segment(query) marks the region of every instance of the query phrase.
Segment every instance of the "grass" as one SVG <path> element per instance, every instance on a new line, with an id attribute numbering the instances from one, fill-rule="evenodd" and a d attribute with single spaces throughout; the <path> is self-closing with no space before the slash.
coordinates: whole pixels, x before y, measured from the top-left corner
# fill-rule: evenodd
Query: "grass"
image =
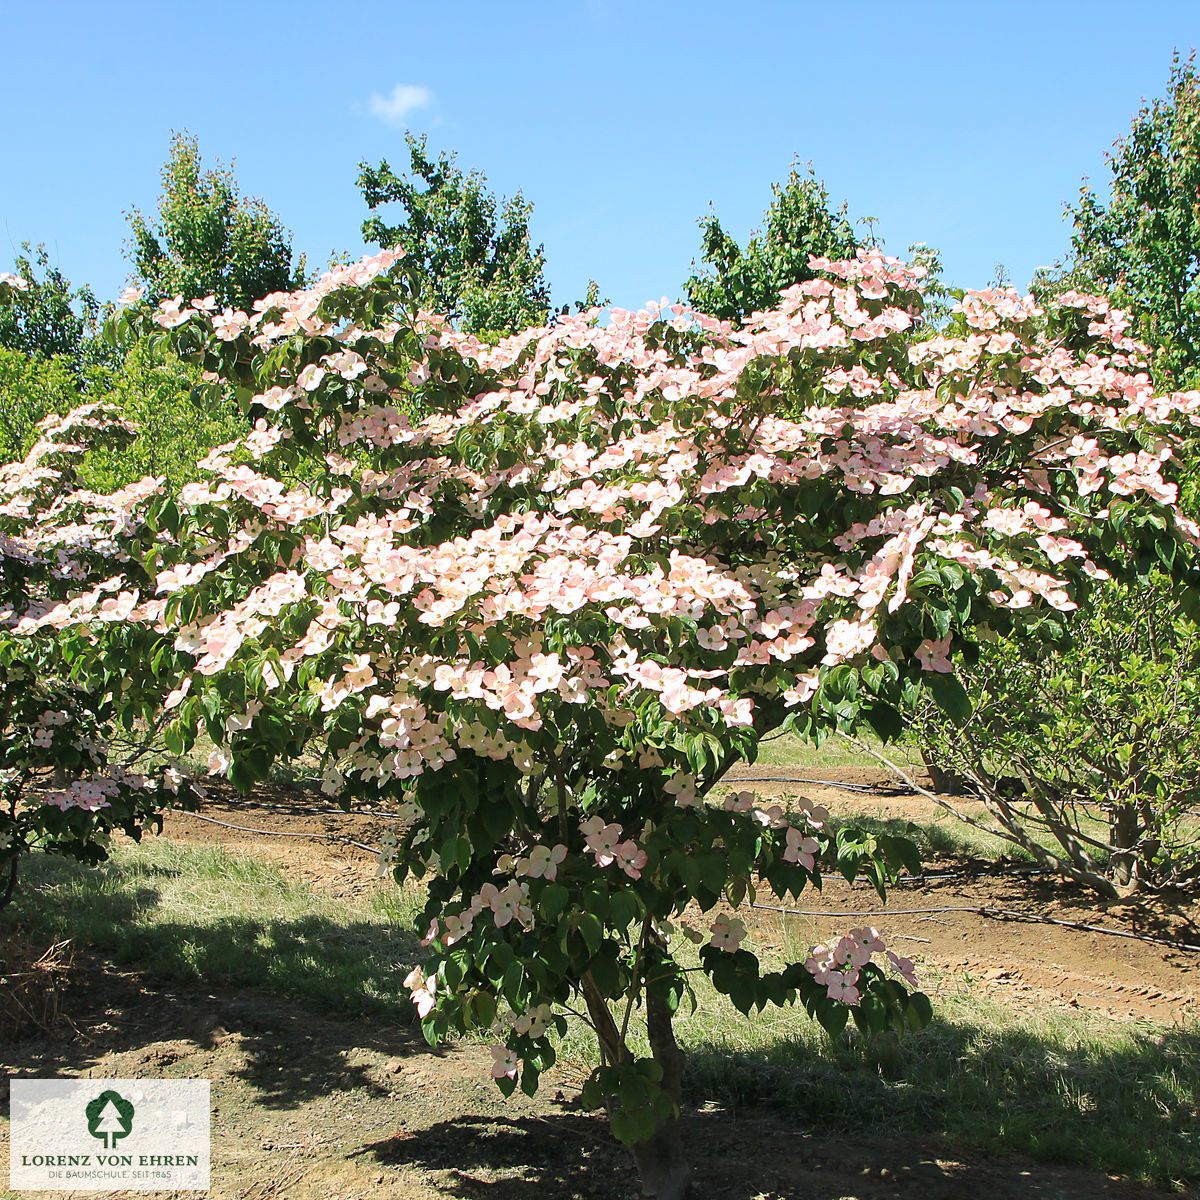
<path id="1" fill-rule="evenodd" d="M 889 834 L 907 837 L 915 843 L 924 862 L 939 854 L 959 858 L 965 857 L 993 861 L 1005 858 L 1024 863 L 1033 863 L 1033 857 L 1022 848 L 1000 837 L 960 822 L 948 814 L 922 821 L 911 821 L 899 818 L 879 817 L 867 814 L 839 813 L 832 817 L 829 824 L 834 830 L 850 826 L 875 834 Z"/>
<path id="2" fill-rule="evenodd" d="M 732 1020 L 714 1004 L 681 1023 L 681 1039 L 690 1051 L 686 1083 L 692 1094 L 732 1107 L 756 1102 L 780 1106 L 802 1124 L 851 1132 L 944 1137 L 954 1143 L 985 1151 L 1021 1150 L 1043 1160 L 1068 1161 L 1181 1191 L 1200 1178 L 1197 1114 L 1200 1103 L 1200 1027 L 1159 1028 L 1083 1014 L 1017 1013 L 966 987 L 938 997 L 935 1022 L 919 1034 L 870 1042 L 852 1035 L 833 1043 L 802 1015 L 781 1009 L 772 1019 Z"/>
<path id="3" fill-rule="evenodd" d="M 833 1042 L 800 1011 L 784 1008 L 743 1018 L 696 972 L 697 1011 L 681 1010 L 676 1031 L 688 1054 L 685 1086 L 691 1101 L 730 1108 L 761 1103 L 785 1109 L 797 1122 L 831 1132 L 936 1138 L 983 1152 L 1023 1151 L 1043 1160 L 1066 1161 L 1182 1191 L 1200 1182 L 1200 1027 L 1121 1022 L 1085 1012 L 1007 1009 L 966 976 L 926 979 L 935 997 L 935 1021 L 920 1034 L 867 1042 L 852 1033 Z M 357 898 L 337 899 L 290 881 L 275 867 L 225 850 L 152 840 L 122 847 L 111 862 L 93 870 L 43 858 L 28 865 L 18 909 L 0 913 L 0 932 L 18 918 L 26 934 L 48 942 L 65 939 L 169 982 L 261 988 L 320 1010 L 346 1014 L 383 1011 L 411 1021 L 411 1008 L 401 980 L 421 954 L 411 930 L 420 899 L 386 886 Z M 923 853 L 967 853 L 990 859 L 1013 848 L 944 817 L 920 824 L 915 835 Z M 801 756 L 782 739 L 768 746 L 759 766 L 830 767 L 871 764 L 874 760 L 841 742 Z M 575 1022 L 560 1049 L 560 1060 L 582 1075 L 595 1064 L 595 1044 L 586 1028 Z M 786 953 L 803 953 L 806 930 L 794 921 L 778 930 Z M 888 832 L 911 832 L 907 822 L 849 815 L 841 819 Z"/>
<path id="4" fill-rule="evenodd" d="M 684 1084 L 687 1100 L 731 1110 L 759 1104 L 783 1110 L 801 1126 L 839 1134 L 945 1139 L 950 1145 L 986 1153 L 1023 1152 L 1045 1161 L 1074 1163 L 1167 1189 L 1186 1191 L 1200 1180 L 1200 1025 L 1168 1027 L 1046 1008 L 1030 1014 L 996 1002 L 970 977 L 921 979 L 934 994 L 935 1020 L 917 1034 L 864 1039 L 853 1028 L 833 1041 L 799 1008 L 768 1009 L 746 1020 L 698 973 L 693 974 L 697 1007 L 681 1006 L 675 1032 L 687 1055 Z M 597 1063 L 594 1042 L 587 1028 L 574 1022 L 559 1055 L 581 1077 Z M 644 1041 L 634 1052 L 649 1053 Z"/>
<path id="5" fill-rule="evenodd" d="M 65 939 L 94 950 L 119 965 L 132 965 L 166 982 L 257 987 L 337 1013 L 392 1011 L 410 1019 L 411 1007 L 402 980 L 420 954 L 412 930 L 418 906 L 416 896 L 384 887 L 362 898 L 336 899 L 288 881 L 276 867 L 217 848 L 180 845 L 150 838 L 140 844 L 124 844 L 109 862 L 91 870 L 50 856 L 35 856 L 27 865 L 16 905 L 0 914 L 0 929 L 18 922 L 27 938 L 48 943 Z"/>
<path id="6" fill-rule="evenodd" d="M 770 766 L 799 770 L 809 769 L 830 770 L 861 768 L 882 769 L 878 759 L 851 742 L 839 737 L 830 737 L 818 748 L 793 733 L 770 735 L 760 743 L 757 760 L 749 767 L 751 771 Z M 898 754 L 900 763 L 919 767 L 920 759 L 915 747 L 901 745 L 888 747 L 889 758 Z M 871 745 L 882 746 L 871 741 Z"/>

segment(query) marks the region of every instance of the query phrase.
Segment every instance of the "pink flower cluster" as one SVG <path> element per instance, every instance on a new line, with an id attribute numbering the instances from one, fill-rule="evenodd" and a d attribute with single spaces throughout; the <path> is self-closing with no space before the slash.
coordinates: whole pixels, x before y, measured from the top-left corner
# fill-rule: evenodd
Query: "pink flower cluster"
<path id="1" fill-rule="evenodd" d="M 647 861 L 646 852 L 632 839 L 622 840 L 623 830 L 621 824 L 607 823 L 600 816 L 593 816 L 580 823 L 580 829 L 584 836 L 587 849 L 593 853 L 598 866 L 606 867 L 614 863 L 633 880 L 639 879 Z"/>
<path id="2" fill-rule="evenodd" d="M 125 770 L 118 764 L 110 764 L 103 772 L 83 776 L 72 781 L 64 788 L 47 791 L 42 797 L 43 802 L 65 811 L 75 807 L 94 813 L 111 805 L 111 800 L 127 790 L 146 790 L 154 785 L 143 775 Z"/>
<path id="3" fill-rule="evenodd" d="M 886 947 L 876 928 L 871 927 L 853 929 L 834 944 L 815 946 L 804 966 L 819 983 L 826 987 L 830 998 L 848 1005 L 856 1005 L 862 997 L 858 986 L 861 970 L 877 954 L 886 954 L 889 966 L 912 987 L 917 987 L 914 965 L 910 959 L 897 955 Z"/>

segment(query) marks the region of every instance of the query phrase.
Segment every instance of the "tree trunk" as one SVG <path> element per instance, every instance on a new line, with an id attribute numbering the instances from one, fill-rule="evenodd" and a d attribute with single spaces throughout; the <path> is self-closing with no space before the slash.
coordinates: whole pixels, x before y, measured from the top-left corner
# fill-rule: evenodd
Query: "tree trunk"
<path id="1" fill-rule="evenodd" d="M 682 1093 L 682 1073 L 684 1057 L 674 1038 L 671 1015 L 664 1000 L 648 989 L 646 996 L 647 1029 L 653 1057 L 663 1069 L 662 1087 L 675 1106 L 675 1114 L 658 1123 L 650 1138 L 630 1147 L 645 1196 L 654 1200 L 682 1200 L 690 1194 L 690 1170 L 684 1153 L 678 1112 Z M 599 1041 L 602 1059 L 613 1064 L 628 1059 L 630 1054 L 605 1001 L 590 976 L 586 975 L 582 981 L 582 991 Z M 610 1115 L 618 1099 L 609 1096 L 605 1103 Z"/>
<path id="2" fill-rule="evenodd" d="M 931 784 L 933 791 L 941 795 L 949 795 L 960 796 L 966 794 L 965 782 L 962 776 L 945 770 L 937 763 L 930 748 L 922 746 L 921 753 Z"/>
<path id="3" fill-rule="evenodd" d="M 662 1087 L 675 1105 L 675 1113 L 658 1123 L 651 1138 L 632 1147 L 632 1152 L 646 1196 L 659 1200 L 681 1200 L 689 1194 L 690 1168 L 685 1157 L 681 1134 L 679 1110 L 681 1102 L 684 1055 L 674 1037 L 671 1014 L 664 999 L 647 988 L 646 1000 L 647 1028 L 654 1059 L 663 1069 Z"/>
<path id="4" fill-rule="evenodd" d="M 1111 807 L 1109 822 L 1109 838 L 1112 849 L 1110 864 L 1110 876 L 1123 895 L 1132 893 L 1137 887 L 1139 880 L 1137 845 L 1141 833 L 1136 806 L 1128 801 L 1119 801 Z"/>

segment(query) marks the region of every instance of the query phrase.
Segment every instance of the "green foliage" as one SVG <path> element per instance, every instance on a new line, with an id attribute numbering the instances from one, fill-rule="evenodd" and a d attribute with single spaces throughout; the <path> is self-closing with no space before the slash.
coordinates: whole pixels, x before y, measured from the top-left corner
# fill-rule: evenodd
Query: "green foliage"
<path id="1" fill-rule="evenodd" d="M 35 250 L 26 241 L 14 261 L 15 273 L 28 285 L 23 289 L 13 289 L 0 307 L 0 346 L 43 360 L 59 357 L 78 381 L 89 366 L 111 361 L 111 354 L 97 334 L 99 303 L 87 285 L 74 288 L 59 268 L 51 266 L 46 248 L 40 244 Z"/>
<path id="2" fill-rule="evenodd" d="M 1155 349 L 1154 370 L 1159 386 L 1191 386 L 1200 380 L 1200 159 L 1200 87 L 1191 56 L 1183 63 L 1176 55 L 1164 99 L 1155 99 L 1135 116 L 1129 135 L 1117 141 L 1107 160 L 1112 174 L 1110 199 L 1105 204 L 1090 187 L 1083 187 L 1078 205 L 1066 211 L 1074 223 L 1074 262 L 1056 282 L 1105 293 L 1136 316 L 1139 335 Z"/>
<path id="3" fill-rule="evenodd" d="M 78 488 L 78 462 L 88 451 L 128 444 L 135 431 L 101 403 L 78 406 L 66 417 L 47 416 L 29 458 L 0 472 L 0 549 L 0 612 L 7 615 L 0 623 L 0 909 L 12 899 L 21 862 L 37 850 L 91 863 L 105 860 L 113 833 L 119 830 L 136 840 L 146 825 L 160 822 L 164 808 L 195 803 L 196 795 L 176 771 L 158 771 L 153 778 L 129 768 L 137 754 L 124 758 L 112 748 L 119 730 L 146 729 L 177 679 L 169 642 L 153 631 L 123 627 L 100 656 L 90 635 L 28 636 L 17 616 L 54 610 L 72 583 L 88 579 L 100 585 L 95 596 L 103 595 L 117 565 L 137 576 L 139 589 L 151 595 L 153 555 L 148 553 L 151 530 L 136 512 L 157 489 L 151 484 L 107 498 Z M 63 538 L 51 533 L 40 554 L 33 540 L 55 521 L 62 521 Z M 123 610 L 109 599 L 105 618 L 114 621 Z"/>
<path id="4" fill-rule="evenodd" d="M 118 408 L 123 418 L 136 426 L 136 436 L 126 445 L 101 449 L 88 456 L 79 470 L 79 483 L 101 493 L 123 487 L 145 476 L 166 476 L 167 487 L 175 490 L 198 475 L 196 463 L 213 448 L 249 433 L 249 423 L 231 400 L 193 399 L 193 391 L 200 383 L 200 372 L 171 354 L 154 352 L 144 341 L 132 344 L 118 369 L 94 376 L 93 394 Z"/>
<path id="5" fill-rule="evenodd" d="M 22 459 L 36 439 L 35 425 L 51 412 L 65 413 L 79 403 L 78 380 L 71 368 L 70 360 L 64 356 L 48 358 L 0 345 L 0 463 Z"/>
<path id="6" fill-rule="evenodd" d="M 34 850 L 93 864 L 105 860 L 112 835 L 118 830 L 137 840 L 148 823 L 161 828 L 161 812 L 177 800 L 161 778 L 157 785 L 126 772 L 109 757 L 122 689 L 94 676 L 81 682 L 72 669 L 82 665 L 87 649 L 63 650 L 15 637 L 6 629 L 0 630 L 0 909 L 12 899 L 20 863 Z M 56 787 L 62 780 L 82 778 L 98 780 L 89 804 L 58 803 Z M 23 581 L 8 579 L 10 592 L 23 586 Z M 11 603 L 13 596 L 0 593 L 0 603 Z M 186 789 L 178 799 L 188 803 Z"/>
<path id="7" fill-rule="evenodd" d="M 241 197 L 232 168 L 220 165 L 202 173 L 197 139 L 184 132 L 173 134 L 169 158 L 162 171 L 163 190 L 156 222 L 135 209 L 127 216 L 133 236 L 130 252 L 137 281 L 146 286 L 151 302 L 182 295 L 185 301 L 212 295 L 220 305 L 248 311 L 255 300 L 274 292 L 294 289 L 304 283 L 304 256 L 293 267 L 290 235 L 260 199 Z"/>
<path id="8" fill-rule="evenodd" d="M 455 164 L 455 154 L 443 152 L 434 160 L 427 154 L 425 137 L 405 134 L 410 156 L 409 174 L 396 174 L 385 160 L 377 168 L 361 162 L 358 182 L 370 211 L 392 202 L 400 206 L 400 221 L 392 226 L 373 214 L 362 225 L 364 239 L 386 248 L 402 248 L 408 269 L 414 271 L 420 283 L 419 304 L 455 319 L 466 333 L 511 333 L 547 321 L 550 303 L 542 245 L 533 249 L 528 226 L 533 206 L 520 195 L 501 200 L 497 218 L 497 202 L 480 171 L 465 175 Z"/>
<path id="9" fill-rule="evenodd" d="M 702 218 L 702 262 L 710 265 L 711 270 L 694 273 L 683 285 L 692 307 L 738 324 L 755 311 L 767 311 L 778 306 L 780 290 L 818 275 L 809 265 L 811 255 L 836 259 L 852 258 L 861 244 L 846 213 L 846 203 L 833 209 L 824 183 L 817 179 L 811 167 L 802 175 L 794 164 L 785 185 L 772 185 L 774 199 L 766 213 L 766 233 L 752 237 L 743 251 L 722 227 L 715 214 Z"/>
<path id="10" fill-rule="evenodd" d="M 926 712 L 919 732 L 938 766 L 972 781 L 998 824 L 1041 862 L 1050 861 L 1105 894 L 1183 883 L 1200 876 L 1200 850 L 1195 837 L 1200 808 L 1200 731 L 1194 716 L 1200 709 L 1200 638 L 1194 624 L 1182 616 L 1161 579 L 1129 585 L 1110 584 L 1096 590 L 1093 606 L 1072 624 L 1073 642 L 1056 651 L 1039 650 L 1014 636 L 986 647 L 974 667 L 964 671 L 973 714 L 965 725 Z"/>
<path id="11" fill-rule="evenodd" d="M 192 391 L 200 381 L 198 371 L 171 355 L 157 363 L 146 343 L 134 344 L 117 367 L 93 366 L 84 376 L 89 398 L 118 406 L 123 417 L 138 427 L 133 440 L 98 448 L 78 465 L 76 476 L 79 485 L 101 492 L 116 490 L 145 476 L 166 476 L 168 486 L 177 488 L 197 476 L 196 462 L 213 448 L 248 433 L 250 425 L 231 402 L 200 405 L 192 401 Z M 36 424 L 52 413 L 64 415 L 81 401 L 76 380 L 65 357 L 45 359 L 0 347 L 0 463 L 21 460 L 37 438 Z"/>

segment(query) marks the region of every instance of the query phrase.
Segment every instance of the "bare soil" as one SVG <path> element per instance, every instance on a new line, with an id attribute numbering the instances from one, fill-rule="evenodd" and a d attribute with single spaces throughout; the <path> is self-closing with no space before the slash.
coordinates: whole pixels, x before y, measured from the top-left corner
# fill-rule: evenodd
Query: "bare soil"
<path id="1" fill-rule="evenodd" d="M 217 1200 L 353 1200 L 364 1199 L 613 1200 L 638 1194 L 629 1159 L 598 1117 L 577 1107 L 579 1080 L 564 1070 L 546 1075 L 538 1097 L 502 1099 L 488 1078 L 486 1047 L 429 1048 L 414 1028 L 375 1018 L 335 1019 L 252 990 L 178 990 L 98 964 L 79 963 L 64 1008 L 69 1021 L 0 1052 L 6 1076 L 195 1077 L 213 1081 L 213 1197 Z M 1040 1010 L 1050 1006 L 1170 1023 L 1200 1015 L 1200 953 L 1056 925 L 960 910 L 984 907 L 1200 945 L 1200 910 L 1182 898 L 1148 897 L 1108 904 L 1061 882 L 959 859 L 929 862 L 925 879 L 893 890 L 885 907 L 871 889 L 829 879 L 822 893 L 805 892 L 801 916 L 756 909 L 749 924 L 759 946 L 779 945 L 785 918 L 815 939 L 867 922 L 937 976 L 985 980 L 1006 1003 Z M 948 1200 L 974 1194 L 1000 1200 L 1024 1198 L 1148 1200 L 1163 1194 L 1083 1168 L 964 1154 L 937 1141 L 823 1136 L 769 1110 L 704 1108 L 685 1112 L 685 1133 L 701 1200 L 882 1200 L 893 1197 Z M 268 786 L 246 801 L 222 793 L 202 813 L 224 825 L 185 814 L 170 815 L 163 835 L 184 842 L 216 843 L 275 862 L 291 877 L 334 895 L 353 895 L 375 886 L 375 856 L 338 838 L 375 846 L 392 821 L 382 814 L 329 812 L 318 794 Z M 808 796 L 831 808 L 925 822 L 938 812 L 926 799 L 896 790 L 879 771 L 840 770 L 837 780 L 873 789 L 868 795 L 800 782 L 755 784 L 760 792 Z M 742 775 L 801 775 L 765 767 Z M 7 1145 L 0 1142 L 0 1180 L 6 1175 Z"/>

